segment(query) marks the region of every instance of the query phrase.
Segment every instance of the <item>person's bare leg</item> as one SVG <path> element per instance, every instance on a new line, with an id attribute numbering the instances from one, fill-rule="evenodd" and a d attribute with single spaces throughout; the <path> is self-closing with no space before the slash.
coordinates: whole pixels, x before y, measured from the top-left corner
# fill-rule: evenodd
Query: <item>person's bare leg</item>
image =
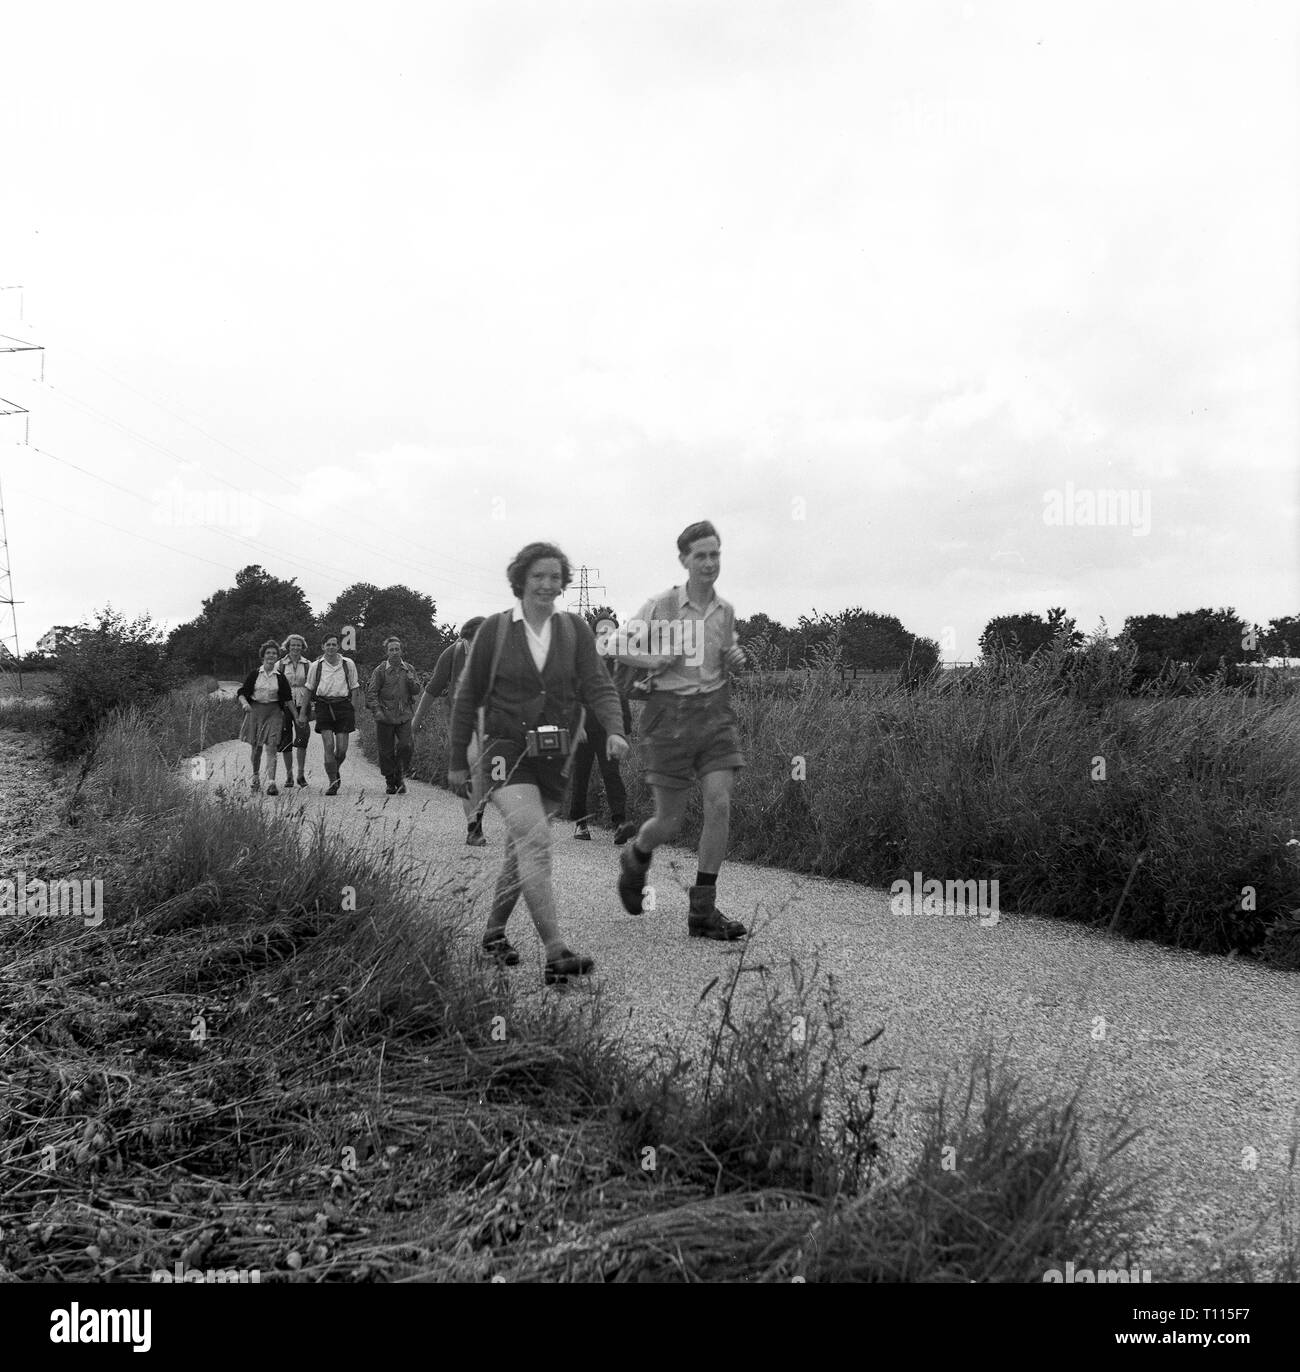
<path id="1" fill-rule="evenodd" d="M 251 746 L 251 752 L 250 756 L 252 772 L 254 781 L 260 780 L 260 771 L 262 751 L 262 745 L 255 744 Z M 272 767 L 272 773 L 271 780 L 274 781 L 274 767 Z"/>
<path id="2" fill-rule="evenodd" d="M 335 762 L 336 768 L 341 766 L 346 759 L 349 747 L 351 734 L 347 733 L 337 733 L 335 737 Z"/>
<path id="3" fill-rule="evenodd" d="M 329 730 L 320 732 L 324 756 L 324 764 L 327 777 L 332 783 L 337 777 L 337 765 L 335 759 L 335 734 Z"/>
<path id="4" fill-rule="evenodd" d="M 697 863 L 699 873 L 716 875 L 719 871 L 726 854 L 729 833 L 730 799 L 736 771 L 730 769 L 706 773 L 700 780 L 703 816 Z"/>
<path id="5" fill-rule="evenodd" d="M 505 823 L 509 841 L 513 843 L 519 883 L 537 932 L 545 947 L 548 959 L 556 957 L 566 950 L 559 932 L 551 874 L 551 848 L 548 807 L 544 806 L 538 788 L 525 784 L 500 787 L 493 792 L 492 798 Z"/>
<path id="6" fill-rule="evenodd" d="M 515 841 L 511 833 L 507 830 L 504 861 L 495 888 L 493 901 L 484 936 L 486 940 L 503 932 L 520 893 L 520 882 Z"/>
<path id="7" fill-rule="evenodd" d="M 655 802 L 655 814 L 644 822 L 633 841 L 636 848 L 645 853 L 649 853 L 662 844 L 671 841 L 680 828 L 685 815 L 689 798 L 689 787 L 680 789 L 652 786 Z"/>

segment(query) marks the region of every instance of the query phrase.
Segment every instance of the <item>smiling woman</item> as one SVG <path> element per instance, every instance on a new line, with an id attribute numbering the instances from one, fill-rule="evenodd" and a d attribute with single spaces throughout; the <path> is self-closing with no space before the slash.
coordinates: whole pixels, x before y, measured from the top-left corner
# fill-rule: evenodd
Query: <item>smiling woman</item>
<path id="1" fill-rule="evenodd" d="M 628 750 L 618 696 L 598 654 L 592 630 L 580 616 L 555 611 L 555 601 L 571 580 L 571 564 L 554 544 L 539 542 L 526 545 L 509 564 L 506 575 L 518 602 L 514 609 L 489 617 L 476 633 L 453 707 L 448 783 L 454 790 L 469 785 L 468 752 L 474 718 L 478 716 L 480 778 L 506 823 L 506 851 L 483 941 L 484 951 L 504 965 L 516 965 L 520 956 L 505 937 L 505 926 L 521 891 L 546 951 L 546 984 L 563 984 L 569 976 L 590 973 L 593 960 L 571 953 L 560 936 L 552 883 L 549 820 L 563 801 L 572 747 L 580 735 L 585 706 L 590 708 L 605 729 L 607 756 L 620 759 Z"/>

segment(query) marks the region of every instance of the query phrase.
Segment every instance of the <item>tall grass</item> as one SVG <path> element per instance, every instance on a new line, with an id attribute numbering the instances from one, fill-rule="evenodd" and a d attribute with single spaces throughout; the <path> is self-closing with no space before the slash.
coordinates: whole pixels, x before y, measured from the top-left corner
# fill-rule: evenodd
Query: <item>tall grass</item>
<path id="1" fill-rule="evenodd" d="M 889 1120 L 877 1107 L 882 1071 L 866 1050 L 842 1042 L 833 983 L 812 969 L 762 975 L 757 997 L 741 995 L 744 959 L 702 1006 L 704 1057 L 674 1045 L 638 1058 L 607 1028 L 597 1000 L 515 999 L 508 979 L 474 955 L 464 885 L 395 866 L 390 855 L 357 852 L 236 797 L 203 796 L 179 782 L 175 766 L 206 738 L 212 715 L 176 697 L 163 711 L 121 713 L 101 735 L 79 826 L 63 840 L 105 876 L 106 921 L 98 929 L 54 930 L 41 922 L 1 929 L 12 955 L 0 987 L 0 1018 L 8 1038 L 9 1105 L 0 1118 L 7 1187 L 0 1203 L 0 1263 L 18 1277 L 140 1279 L 171 1264 L 255 1269 L 290 1280 L 537 1278 L 587 1280 L 1040 1280 L 1047 1257 L 1068 1252 L 1111 1266 L 1145 1211 L 1123 1180 L 1123 1139 L 1108 1158 L 1112 1185 L 1095 1186 L 1077 1146 L 1078 1103 L 1038 1104 L 992 1059 L 969 1064 L 966 1114 L 935 1113 L 920 1164 L 892 1176 L 886 1167 Z M 935 1161 L 956 1136 L 979 1164 L 949 1176 Z"/>
<path id="2" fill-rule="evenodd" d="M 1045 653 L 1028 663 L 1005 660 L 880 695 L 846 696 L 836 671 L 809 673 L 801 696 L 739 687 L 733 694 L 747 762 L 733 798 L 729 856 L 798 871 L 885 886 L 918 872 L 944 880 L 998 879 L 1002 907 L 1106 928 L 1125 938 L 1148 939 L 1207 953 L 1258 953 L 1281 966 L 1300 966 L 1300 695 L 1282 691 L 1254 697 L 1214 682 L 1192 694 L 1132 697 L 1132 658 L 1105 639 L 1092 641 L 1084 654 Z M 413 775 L 436 784 L 446 780 L 446 711 L 439 707 L 416 739 Z M 642 778 L 642 751 L 636 737 L 625 770 L 631 816 L 648 816 L 654 801 Z M 693 794 L 681 841 L 697 842 L 701 811 Z M 373 756 L 373 725 L 362 723 L 363 746 Z"/>

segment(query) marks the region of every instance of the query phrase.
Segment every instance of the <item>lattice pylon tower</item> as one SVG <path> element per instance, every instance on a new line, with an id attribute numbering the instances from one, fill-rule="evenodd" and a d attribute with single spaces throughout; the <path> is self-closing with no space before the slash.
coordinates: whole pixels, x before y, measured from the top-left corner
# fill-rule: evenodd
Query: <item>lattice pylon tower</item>
<path id="1" fill-rule="evenodd" d="M 21 654 L 15 606 L 20 602 L 14 599 L 11 562 L 7 534 L 7 524 L 2 485 L 0 483 L 0 671 L 9 670 L 11 662 L 16 670 L 20 694 L 22 689 Z M 41 380 L 44 376 L 44 347 L 4 334 L 0 334 L 0 353 L 41 352 Z M 0 416 L 24 416 L 24 444 L 30 440 L 29 411 L 25 408 L 0 396 Z M 21 314 L 21 288 L 5 287 L 20 290 L 20 318 Z"/>
<path id="2" fill-rule="evenodd" d="M 585 617 L 589 614 L 591 607 L 591 600 L 590 591 L 595 590 L 606 593 L 607 587 L 591 578 L 598 578 L 600 574 L 599 568 L 592 568 L 582 565 L 577 569 L 579 579 L 577 612 Z"/>
<path id="3" fill-rule="evenodd" d="M 14 598 L 3 491 L 3 486 L 0 482 L 0 649 L 0 671 L 9 671 L 11 662 L 17 674 L 19 692 L 22 693 L 21 649 L 18 636 L 16 609 L 17 602 Z M 6 617 L 8 621 L 7 632 L 5 622 Z"/>

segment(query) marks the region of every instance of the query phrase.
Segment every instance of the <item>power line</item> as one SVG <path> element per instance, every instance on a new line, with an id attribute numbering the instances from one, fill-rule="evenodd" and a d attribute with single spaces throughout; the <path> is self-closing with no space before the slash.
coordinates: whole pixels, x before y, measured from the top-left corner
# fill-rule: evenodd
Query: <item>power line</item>
<path id="1" fill-rule="evenodd" d="M 247 489 L 199 463 L 185 459 L 164 445 L 139 433 L 85 402 L 46 384 L 53 395 L 118 429 L 129 437 L 185 467 L 194 467 L 237 493 Z M 320 531 L 344 540 L 350 545 L 369 552 L 404 568 L 413 568 L 477 595 L 483 594 L 480 588 L 468 584 L 439 569 L 399 557 L 382 549 L 358 540 L 354 533 L 336 529 L 317 522 Z M 301 515 L 276 504 L 262 496 L 258 496 L 259 503 L 295 522 L 301 521 Z M 486 577 L 489 573 L 483 568 L 476 568 Z"/>
<path id="2" fill-rule="evenodd" d="M 288 486 L 296 495 L 306 494 L 300 484 L 242 450 L 211 433 L 201 425 L 124 380 L 77 350 L 69 347 L 68 352 L 80 357 L 91 367 L 117 384 L 181 422 L 188 425 L 207 439 L 258 468 L 271 474 Z M 432 553 L 438 560 L 455 563 L 488 574 L 482 564 L 446 554 Z M 353 512 L 353 518 L 358 518 L 391 537 L 393 532 L 363 512 Z M 421 546 L 415 538 L 399 533 L 395 535 L 413 546 Z"/>

